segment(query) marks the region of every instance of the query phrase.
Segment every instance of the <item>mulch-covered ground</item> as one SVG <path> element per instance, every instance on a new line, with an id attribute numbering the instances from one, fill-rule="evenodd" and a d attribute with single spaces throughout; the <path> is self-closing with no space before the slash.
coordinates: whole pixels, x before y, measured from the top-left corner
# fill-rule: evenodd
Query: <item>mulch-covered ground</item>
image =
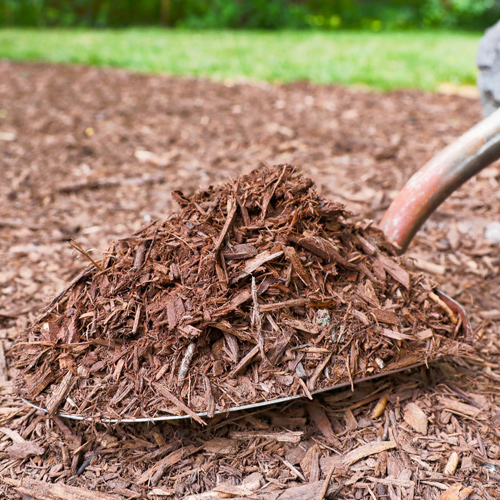
<path id="1" fill-rule="evenodd" d="M 294 404 L 213 417 L 205 427 L 193 422 L 122 425 L 76 422 L 27 408 L 13 393 L 14 369 L 7 357 L 18 335 L 34 320 L 40 310 L 93 260 L 99 263 L 113 240 L 124 240 L 154 220 L 164 221 L 177 208 L 170 191 L 181 190 L 185 196 L 247 173 L 262 165 L 292 164 L 314 180 L 322 196 L 345 204 L 348 210 L 378 221 L 407 178 L 435 153 L 481 118 L 478 102 L 466 98 L 411 92 L 385 94 L 302 83 L 282 86 L 168 78 L 86 68 L 0 62 L 0 256 L 0 398 L 0 487 L 8 498 L 51 498 L 44 490 L 50 482 L 53 498 L 78 498 L 74 487 L 95 491 L 93 499 L 188 497 L 195 499 L 249 496 L 255 498 L 317 498 L 330 473 L 328 494 L 346 498 L 434 498 L 456 482 L 473 490 L 472 498 L 499 498 L 500 425 L 499 258 L 500 169 L 492 165 L 446 202 L 420 232 L 408 252 L 415 272 L 424 272 L 468 310 L 475 337 L 476 354 L 370 382 Z M 127 388 L 125 362 L 109 374 L 122 394 Z M 302 280 L 312 279 L 319 264 L 313 258 Z M 133 331 L 135 315 L 142 316 L 136 302 L 128 326 Z M 236 258 L 234 271 L 237 278 L 243 266 Z M 302 270 L 296 260 L 293 276 L 298 279 Z M 231 341 L 225 341 L 226 357 L 231 358 Z M 95 403 L 89 395 L 86 405 L 95 411 Z M 284 248 L 301 248 L 284 240 Z M 211 208 L 200 206 L 202 214 Z"/>

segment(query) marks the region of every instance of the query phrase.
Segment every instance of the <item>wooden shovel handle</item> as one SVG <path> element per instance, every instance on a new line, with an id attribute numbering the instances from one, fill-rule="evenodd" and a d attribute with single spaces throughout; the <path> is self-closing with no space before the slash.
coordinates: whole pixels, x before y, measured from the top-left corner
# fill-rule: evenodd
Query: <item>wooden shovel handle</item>
<path id="1" fill-rule="evenodd" d="M 500 108 L 476 125 L 447 147 L 436 155 L 425 165 L 410 178 L 399 194 L 392 203 L 381 222 L 380 227 L 388 238 L 396 247 L 400 254 L 404 253 L 415 234 L 421 226 L 440 204 L 453 192 L 474 175 L 500 158 Z"/>

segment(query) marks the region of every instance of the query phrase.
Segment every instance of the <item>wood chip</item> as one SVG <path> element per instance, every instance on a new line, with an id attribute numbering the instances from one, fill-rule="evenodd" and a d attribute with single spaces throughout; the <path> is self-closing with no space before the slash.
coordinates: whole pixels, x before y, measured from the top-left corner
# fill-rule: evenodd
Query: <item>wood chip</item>
<path id="1" fill-rule="evenodd" d="M 324 499 L 329 487 L 332 476 L 336 467 L 334 464 L 327 473 L 323 484 L 316 498 L 318 500 L 322 500 Z"/>
<path id="2" fill-rule="evenodd" d="M 493 309 L 491 310 L 485 311 L 481 311 L 479 312 L 480 316 L 486 319 L 497 321 L 500 320 L 500 309 Z"/>
<path id="3" fill-rule="evenodd" d="M 390 259 L 384 255 L 379 255 L 378 258 L 386 272 L 393 277 L 396 281 L 400 283 L 409 291 L 410 285 L 410 278 L 409 273 L 394 261 Z"/>
<path id="4" fill-rule="evenodd" d="M 409 403 L 406 407 L 404 413 L 404 419 L 413 429 L 422 434 L 425 435 L 427 434 L 428 423 L 428 419 L 426 415 L 420 407 L 414 403 Z"/>
<path id="5" fill-rule="evenodd" d="M 240 274 L 235 278 L 234 282 L 237 282 L 246 277 L 251 275 L 255 271 L 264 264 L 271 261 L 276 259 L 282 255 L 283 255 L 283 251 L 272 252 L 268 251 L 264 251 L 248 261 Z"/>
<path id="6" fill-rule="evenodd" d="M 260 308 L 261 312 L 275 311 L 288 308 L 299 307 L 309 304 L 309 299 L 303 298 L 298 299 L 293 299 L 281 302 L 265 304 L 262 304 Z"/>
<path id="7" fill-rule="evenodd" d="M 4 382 L 7 381 L 7 368 L 6 364 L 4 348 L 3 345 L 4 345 L 2 340 L 0 340 L 0 382 Z"/>
<path id="8" fill-rule="evenodd" d="M 193 453 L 197 448 L 193 446 L 187 446 L 189 447 L 179 449 L 171 453 L 159 461 L 152 467 L 144 472 L 136 481 L 136 484 L 140 485 L 148 482 L 159 469 L 163 469 L 164 470 L 176 464 L 183 458 Z"/>
<path id="9" fill-rule="evenodd" d="M 331 424 L 323 408 L 316 404 L 308 404 L 307 406 L 309 414 L 311 418 L 325 438 L 329 445 L 338 446 L 340 445 L 339 441 L 335 435 Z"/>
<path id="10" fill-rule="evenodd" d="M 319 462 L 320 450 L 319 446 L 316 442 L 314 445 L 309 448 L 300 463 L 300 466 L 306 477 L 308 478 L 309 482 L 317 482 L 320 477 L 320 469 Z"/>
<path id="11" fill-rule="evenodd" d="M 393 312 L 393 311 L 381 309 L 373 309 L 371 312 L 377 321 L 383 323 L 396 326 L 399 326 L 400 321 L 398 315 Z"/>
<path id="12" fill-rule="evenodd" d="M 244 260 L 248 259 L 257 255 L 258 251 L 254 244 L 238 244 L 233 246 L 229 249 L 224 250 L 223 254 L 226 260 Z"/>
<path id="13" fill-rule="evenodd" d="M 175 493 L 175 489 L 171 488 L 170 489 L 162 488 L 152 488 L 150 492 L 148 494 L 149 497 L 154 497 L 158 496 L 163 497 L 171 497 L 176 494 Z"/>
<path id="14" fill-rule="evenodd" d="M 257 345 L 251 349 L 240 361 L 235 367 L 233 371 L 231 372 L 230 377 L 233 377 L 241 372 L 247 368 L 249 364 L 251 364 L 255 357 L 259 354 L 261 346 Z"/>
<path id="15" fill-rule="evenodd" d="M 235 440 L 222 438 L 215 438 L 211 440 L 204 443 L 203 448 L 206 452 L 211 453 L 226 455 L 233 455 L 237 453 L 239 448 L 238 444 Z"/>
<path id="16" fill-rule="evenodd" d="M 251 498 L 257 498 L 257 496 L 253 494 L 253 492 L 247 488 L 243 486 L 239 486 L 235 485 L 225 482 L 217 484 L 213 491 L 220 494 L 224 498 L 238 497 Z"/>
<path id="17" fill-rule="evenodd" d="M 53 415 L 60 405 L 68 393 L 72 386 L 75 381 L 75 377 L 71 372 L 67 372 L 61 382 L 55 388 L 53 393 L 47 402 L 46 409 L 49 415 Z"/>
<path id="18" fill-rule="evenodd" d="M 21 480 L 17 480 L 1 476 L 0 480 L 12 486 L 20 493 L 36 500 L 117 500 L 116 496 L 88 489 L 66 485 L 62 483 L 52 483 L 41 481 L 26 477 Z"/>
<path id="19" fill-rule="evenodd" d="M 443 398 L 445 397 L 439 399 L 440 403 L 448 410 L 452 412 L 468 416 L 474 418 L 478 416 L 482 411 L 481 409 L 475 407 L 468 404 L 457 401 L 450 398 Z"/>
<path id="20" fill-rule="evenodd" d="M 263 474 L 259 472 L 255 472 L 243 478 L 242 484 L 245 488 L 253 492 L 259 490 L 263 484 L 264 478 Z"/>
<path id="21" fill-rule="evenodd" d="M 473 489 L 465 487 L 461 484 L 454 484 L 436 498 L 436 500 L 468 500 L 469 496 L 473 493 Z"/>
<path id="22" fill-rule="evenodd" d="M 304 283 L 309 286 L 311 285 L 311 279 L 309 274 L 303 265 L 298 254 L 294 248 L 290 246 L 286 246 L 284 252 L 287 259 L 291 264 L 293 269 Z"/>
<path id="23" fill-rule="evenodd" d="M 318 378 L 320 377 L 323 371 L 329 363 L 333 353 L 331 353 L 320 363 L 319 363 L 314 372 L 308 381 L 307 385 L 310 391 L 314 391 Z"/>
<path id="24" fill-rule="evenodd" d="M 384 336 L 395 340 L 415 340 L 415 337 L 399 332 L 395 331 L 384 328 L 382 329 L 381 329 L 379 333 Z"/>
<path id="25" fill-rule="evenodd" d="M 25 440 L 17 431 L 8 428 L 2 427 L 0 431 L 9 437 L 13 442 L 12 446 L 7 447 L 5 451 L 8 453 L 10 458 L 14 460 L 23 460 L 31 456 L 37 456 L 42 455 L 46 452 L 45 448 L 34 442 Z"/>
<path id="26" fill-rule="evenodd" d="M 230 432 L 230 439 L 245 440 L 259 438 L 271 439 L 279 442 L 296 443 L 300 442 L 305 432 L 300 431 L 280 432 L 253 431 L 234 431 Z"/>
<path id="27" fill-rule="evenodd" d="M 322 258 L 325 262 L 332 263 L 336 263 L 342 266 L 343 268 L 353 270 L 359 270 L 356 266 L 347 261 L 344 257 L 342 257 L 336 247 L 330 241 L 318 236 L 309 237 L 298 235 L 288 234 L 288 240 L 306 249 L 312 253 Z"/>
<path id="28" fill-rule="evenodd" d="M 230 227 L 231 227 L 238 206 L 234 198 L 230 197 L 227 201 L 227 217 L 225 223 L 217 240 L 214 246 L 213 252 L 216 253 L 219 251 Z"/>
<path id="29" fill-rule="evenodd" d="M 459 463 L 459 456 L 457 452 L 452 452 L 445 467 L 444 472 L 445 475 L 454 475 Z"/>
<path id="30" fill-rule="evenodd" d="M 445 266 L 428 261 L 421 258 L 417 258 L 414 256 L 410 256 L 411 261 L 416 268 L 423 271 L 434 274 L 443 275 L 446 273 L 446 268 Z"/>
<path id="31" fill-rule="evenodd" d="M 378 441 L 363 445 L 351 451 L 345 455 L 342 461 L 345 465 L 349 466 L 358 461 L 369 456 L 383 452 L 397 447 L 397 443 L 394 441 Z"/>
<path id="32" fill-rule="evenodd" d="M 176 397 L 165 387 L 158 383 L 153 382 L 153 386 L 164 396 L 168 399 L 176 406 L 190 416 L 197 422 L 202 425 L 206 425 L 206 422 L 193 411 L 186 405 Z"/>

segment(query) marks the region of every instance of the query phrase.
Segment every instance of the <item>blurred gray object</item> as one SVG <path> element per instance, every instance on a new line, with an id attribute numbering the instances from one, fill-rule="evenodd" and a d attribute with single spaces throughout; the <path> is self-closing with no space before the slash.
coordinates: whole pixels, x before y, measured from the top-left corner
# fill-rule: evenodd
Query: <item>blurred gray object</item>
<path id="1" fill-rule="evenodd" d="M 500 21 L 487 30 L 485 34 L 481 39 L 479 43 L 477 57 L 477 65 L 479 70 L 478 77 L 478 84 L 484 116 L 487 116 L 500 107 Z"/>

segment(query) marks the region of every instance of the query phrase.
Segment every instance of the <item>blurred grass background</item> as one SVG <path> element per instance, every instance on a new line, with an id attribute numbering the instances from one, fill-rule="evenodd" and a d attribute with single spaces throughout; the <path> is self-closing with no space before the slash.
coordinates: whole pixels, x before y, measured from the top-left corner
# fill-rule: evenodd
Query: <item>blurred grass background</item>
<path id="1" fill-rule="evenodd" d="M 0 57 L 26 61 L 35 60 L 125 68 L 134 71 L 205 77 L 216 79 L 247 79 L 280 82 L 306 80 L 318 83 L 337 83 L 345 85 L 361 85 L 382 90 L 390 90 L 402 88 L 436 90 L 445 84 L 457 87 L 476 84 L 475 59 L 478 41 L 484 30 L 500 18 L 500 0 L 322 0 L 140 0 L 11 0 L 0 0 Z"/>
<path id="2" fill-rule="evenodd" d="M 73 28 L 69 29 L 6 28 L 0 29 L 0 57 L 26 61 L 40 60 L 61 63 L 77 63 L 107 67 L 118 67 L 141 72 L 164 73 L 187 76 L 200 76 L 218 79 L 246 79 L 285 82 L 304 80 L 320 83 L 337 83 L 347 85 L 363 85 L 382 90 L 405 88 L 435 90 L 444 82 L 459 86 L 476 84 L 475 55 L 480 33 L 442 30 L 418 31 L 386 31 L 378 32 L 347 30 L 317 31 L 285 30 L 272 31 L 228 30 L 171 30 L 154 28 L 98 29 Z"/>
<path id="3" fill-rule="evenodd" d="M 389 30 L 445 28 L 450 29 L 483 30 L 500 18 L 500 0 L 271 0 L 75 0 L 71 2 L 64 0 L 0 0 L 0 26 L 75 27 L 116 27 L 158 25 L 176 28 L 180 27 L 220 29 L 276 29 L 289 28 L 334 30 L 339 29 L 362 29 L 372 31 Z"/>

